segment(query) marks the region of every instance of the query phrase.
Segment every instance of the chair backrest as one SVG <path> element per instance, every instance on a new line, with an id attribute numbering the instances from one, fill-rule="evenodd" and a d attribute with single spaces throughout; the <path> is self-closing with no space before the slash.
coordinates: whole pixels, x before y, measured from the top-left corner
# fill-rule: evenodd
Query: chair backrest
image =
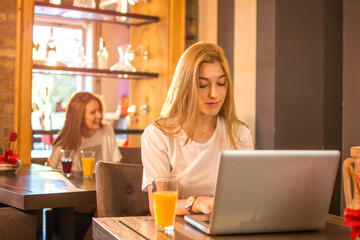
<path id="1" fill-rule="evenodd" d="M 138 164 L 142 164 L 141 157 L 141 148 L 137 147 L 121 147 L 119 148 L 122 156 L 122 158 L 121 162 L 124 163 Z"/>
<path id="2" fill-rule="evenodd" d="M 0 239 L 4 240 L 23 239 L 36 239 L 37 221 L 37 215 L 35 210 L 27 211 L 22 211 L 15 208 L 9 207 L 0 207 Z"/>
<path id="3" fill-rule="evenodd" d="M 147 193 L 141 190 L 142 174 L 143 166 L 139 164 L 134 164 L 118 163 L 99 161 L 96 165 L 96 176 L 97 204 L 98 216 L 101 217 L 130 216 L 142 216 L 150 214 L 148 203 L 148 197 Z"/>

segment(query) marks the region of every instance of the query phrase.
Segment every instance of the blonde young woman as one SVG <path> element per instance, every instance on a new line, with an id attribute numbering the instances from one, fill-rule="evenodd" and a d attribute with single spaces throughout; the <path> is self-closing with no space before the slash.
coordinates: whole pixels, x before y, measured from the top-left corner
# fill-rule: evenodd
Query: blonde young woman
<path id="1" fill-rule="evenodd" d="M 199 42 L 186 49 L 179 61 L 165 102 L 161 111 L 161 117 L 146 128 L 142 136 L 142 159 L 144 167 L 142 189 L 148 191 L 150 211 L 153 215 L 153 204 L 151 182 L 151 177 L 166 177 L 173 176 L 179 178 L 179 198 L 177 202 L 176 214 L 179 215 L 199 213 L 210 214 L 213 206 L 213 195 L 218 158 L 221 151 L 229 149 L 253 149 L 252 136 L 247 126 L 237 118 L 234 105 L 232 80 L 230 75 L 229 66 L 223 51 L 218 45 L 204 42 Z"/>
<path id="2" fill-rule="evenodd" d="M 86 92 L 79 92 L 72 96 L 66 108 L 66 120 L 63 128 L 56 139 L 53 144 L 53 150 L 48 162 L 49 165 L 55 168 L 61 168 L 60 153 L 60 149 L 75 149 L 75 155 L 73 160 L 72 171 L 82 171 L 82 167 L 81 163 L 80 154 L 80 149 L 92 149 L 96 151 L 96 161 L 100 160 L 111 161 L 121 161 L 121 155 L 116 143 L 115 135 L 113 129 L 110 125 L 103 122 L 104 108 L 101 98 L 93 94 Z"/>

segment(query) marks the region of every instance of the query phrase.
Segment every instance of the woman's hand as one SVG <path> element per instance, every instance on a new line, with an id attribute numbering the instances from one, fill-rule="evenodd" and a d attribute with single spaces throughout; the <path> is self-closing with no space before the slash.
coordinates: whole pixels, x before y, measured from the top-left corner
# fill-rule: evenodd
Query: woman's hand
<path id="1" fill-rule="evenodd" d="M 211 214 L 213 207 L 213 197 L 210 197 L 200 196 L 198 197 L 197 197 L 193 205 L 192 210 L 196 213 Z"/>
<path id="2" fill-rule="evenodd" d="M 192 210 L 196 213 L 210 214 L 212 212 L 213 204 L 213 197 L 204 196 L 201 196 L 197 197 L 193 205 Z M 176 211 L 176 215 L 185 215 L 190 214 L 185 208 L 186 199 L 179 199 L 177 200 Z M 154 209 L 153 205 L 152 188 L 150 184 L 148 187 L 148 191 L 149 207 L 151 215 L 154 216 Z"/>

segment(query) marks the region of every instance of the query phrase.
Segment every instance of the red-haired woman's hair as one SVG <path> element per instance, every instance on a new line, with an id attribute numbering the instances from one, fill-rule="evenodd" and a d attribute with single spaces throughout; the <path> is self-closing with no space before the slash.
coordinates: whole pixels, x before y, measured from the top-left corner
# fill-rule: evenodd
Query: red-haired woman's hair
<path id="1" fill-rule="evenodd" d="M 95 100 L 99 102 L 101 113 L 101 120 L 100 127 L 102 127 L 102 123 L 104 114 L 104 107 L 102 99 L 97 95 L 86 92 L 78 92 L 72 96 L 66 108 L 66 118 L 63 129 L 59 133 L 58 137 L 56 139 L 53 144 L 55 146 L 59 146 L 65 149 L 73 149 L 76 151 L 78 150 L 81 144 L 81 128 L 83 123 L 86 107 L 90 100 Z"/>

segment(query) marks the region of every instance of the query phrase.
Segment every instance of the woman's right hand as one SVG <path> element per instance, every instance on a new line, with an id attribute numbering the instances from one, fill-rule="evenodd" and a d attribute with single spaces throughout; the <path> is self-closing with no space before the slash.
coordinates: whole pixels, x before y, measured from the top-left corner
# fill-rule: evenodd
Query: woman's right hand
<path id="1" fill-rule="evenodd" d="M 198 197 L 197 197 L 193 205 L 192 210 L 196 213 L 211 214 L 213 207 L 213 197 L 210 197 L 200 196 Z"/>

